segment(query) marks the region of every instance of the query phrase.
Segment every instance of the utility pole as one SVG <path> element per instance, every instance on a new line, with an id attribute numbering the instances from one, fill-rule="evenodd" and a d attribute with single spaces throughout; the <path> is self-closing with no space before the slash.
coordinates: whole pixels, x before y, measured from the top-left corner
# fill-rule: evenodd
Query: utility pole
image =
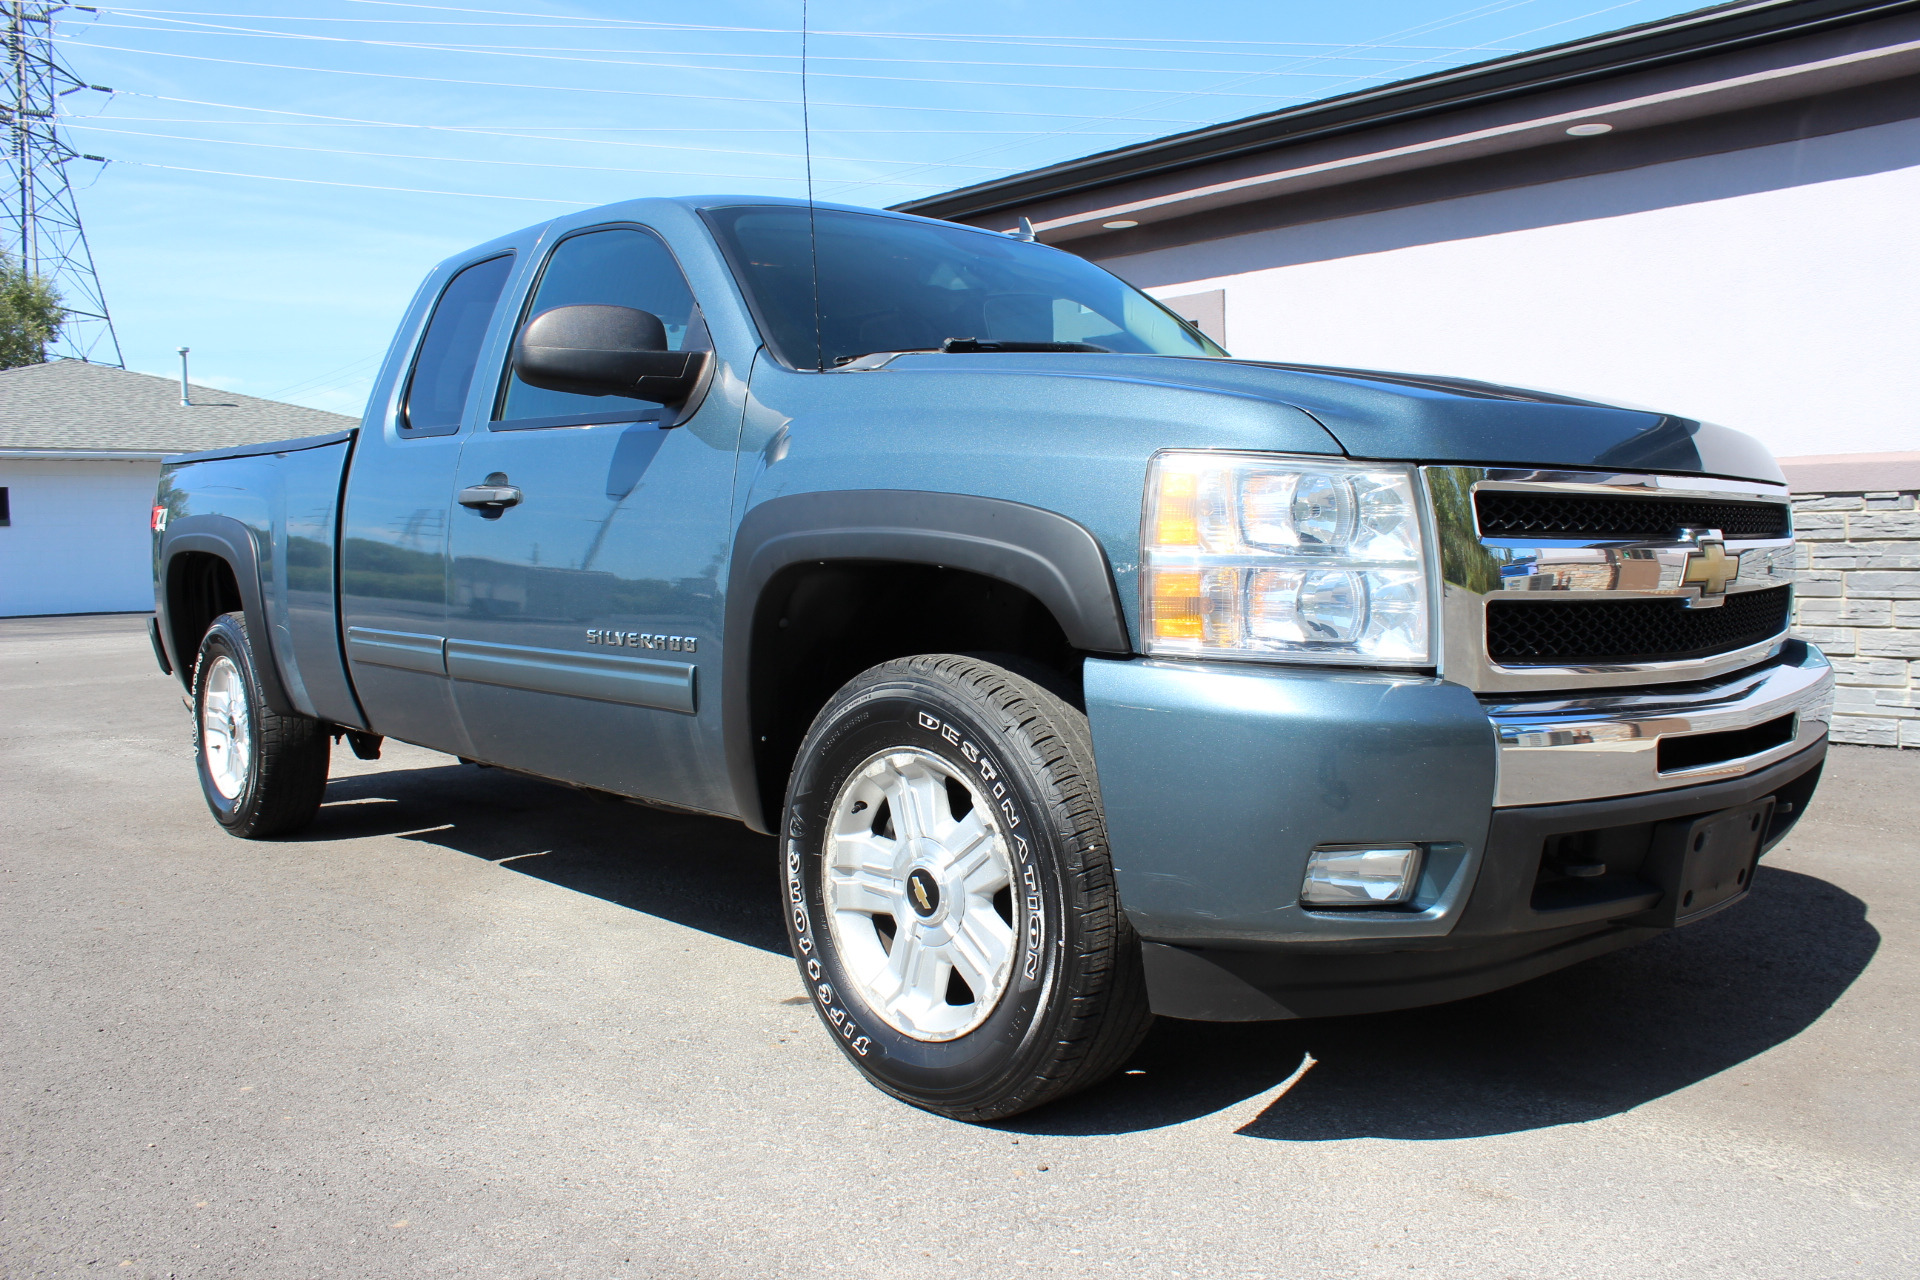
<path id="1" fill-rule="evenodd" d="M 54 16 L 69 5 L 0 0 L 4 7 L 6 72 L 4 92 L 0 94 L 0 125 L 11 130 L 6 151 L 7 181 L 0 189 L 0 227 L 9 243 L 4 246 L 28 274 L 44 276 L 61 295 L 66 314 L 59 337 L 47 354 L 125 367 L 94 265 L 67 170 L 70 162 L 103 160 L 71 149 L 61 138 L 57 125 L 59 99 L 80 90 L 112 91 L 80 80 L 56 56 L 52 41 Z"/>

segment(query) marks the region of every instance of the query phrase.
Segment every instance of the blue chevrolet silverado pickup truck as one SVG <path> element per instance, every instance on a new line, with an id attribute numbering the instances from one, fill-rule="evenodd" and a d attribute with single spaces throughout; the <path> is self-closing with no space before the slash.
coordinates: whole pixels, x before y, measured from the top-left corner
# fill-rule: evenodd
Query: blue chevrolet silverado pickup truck
<path id="1" fill-rule="evenodd" d="M 1825 753 L 1832 675 L 1817 649 L 1789 637 L 1793 529 L 1778 466 L 1750 437 L 1685 418 L 1473 381 L 1235 359 L 1149 297 L 1085 261 L 1029 240 L 903 215 L 751 197 L 626 202 L 550 221 L 454 256 L 431 273 L 406 313 L 356 431 L 170 459 L 154 506 L 155 651 L 192 697 L 200 783 L 215 819 L 238 837 L 285 835 L 316 815 L 334 742 L 373 756 L 385 736 L 601 793 L 737 819 L 776 838 L 792 951 L 817 1014 L 850 1061 L 890 1094 L 956 1118 L 1008 1116 L 1096 1082 L 1126 1060 L 1154 1017 L 1253 1021 L 1389 1010 L 1485 993 L 1691 922 L 1743 898 L 1757 859 L 1806 811 Z"/>

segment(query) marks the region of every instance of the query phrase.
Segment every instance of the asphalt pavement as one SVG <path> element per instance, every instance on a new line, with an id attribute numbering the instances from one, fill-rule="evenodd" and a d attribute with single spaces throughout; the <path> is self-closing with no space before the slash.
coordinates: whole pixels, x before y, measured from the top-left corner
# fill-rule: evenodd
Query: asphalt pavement
<path id="1" fill-rule="evenodd" d="M 1765 862 L 1748 901 L 1713 919 L 1514 989 L 1439 1008 L 1360 1018 L 1256 1025 L 1162 1022 L 1123 1075 L 1087 1095 L 995 1126 L 956 1124 L 871 1090 L 825 1039 L 785 956 L 772 843 L 734 824 L 611 803 L 395 743 L 376 764 L 337 751 L 326 805 L 312 829 L 280 842 L 239 842 L 216 827 L 198 794 L 179 685 L 156 670 L 139 617 L 0 620 L 0 1277 L 286 1277 L 1222 1277 L 1910 1277 L 1920 1272 L 1920 1079 L 1916 865 L 1920 855 L 1920 752 L 1838 747 L 1808 817 Z"/>

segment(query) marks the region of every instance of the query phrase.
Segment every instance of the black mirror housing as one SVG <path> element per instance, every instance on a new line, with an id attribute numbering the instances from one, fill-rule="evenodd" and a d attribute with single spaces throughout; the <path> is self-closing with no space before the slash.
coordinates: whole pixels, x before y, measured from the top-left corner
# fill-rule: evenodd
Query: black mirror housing
<path id="1" fill-rule="evenodd" d="M 514 347 L 512 363 L 516 376 L 530 385 L 554 391 L 595 396 L 618 396 L 671 405 L 686 399 L 697 386 L 709 353 L 668 351 L 664 326 L 658 317 L 642 310 L 612 305 L 591 304 L 556 307 L 535 315 L 524 325 Z"/>

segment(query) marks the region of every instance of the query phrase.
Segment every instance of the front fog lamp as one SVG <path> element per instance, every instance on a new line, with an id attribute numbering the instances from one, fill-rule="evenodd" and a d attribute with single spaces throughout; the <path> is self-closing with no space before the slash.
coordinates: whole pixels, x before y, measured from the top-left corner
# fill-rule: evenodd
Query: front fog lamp
<path id="1" fill-rule="evenodd" d="M 1149 473 L 1143 525 L 1142 602 L 1147 653 L 1166 655 L 1420 666 L 1430 663 L 1428 570 L 1413 476 L 1408 467 L 1331 465 L 1332 459 L 1296 459 L 1263 454 L 1168 451 L 1156 456 Z"/>
<path id="2" fill-rule="evenodd" d="M 1308 907 L 1378 907 L 1405 904 L 1413 898 L 1421 862 L 1419 845 L 1383 845 L 1375 846 L 1326 846 L 1312 850 L 1301 892 L 1301 902 Z"/>

